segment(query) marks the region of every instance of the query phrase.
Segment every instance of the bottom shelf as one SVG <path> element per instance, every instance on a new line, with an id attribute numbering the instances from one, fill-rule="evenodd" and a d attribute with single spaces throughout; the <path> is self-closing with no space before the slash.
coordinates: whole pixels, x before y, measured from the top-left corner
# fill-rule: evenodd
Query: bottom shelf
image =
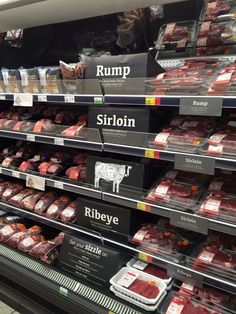
<path id="1" fill-rule="evenodd" d="M 128 303 L 119 300 L 108 291 L 98 291 L 88 285 L 71 278 L 62 272 L 50 266 L 44 264 L 12 249 L 0 244 L 0 273 L 5 275 L 9 280 L 13 282 L 13 287 L 20 286 L 20 290 L 25 298 L 24 291 L 33 291 L 37 295 L 37 299 L 45 304 L 50 303 L 45 312 L 42 305 L 42 311 L 39 306 L 37 311 L 31 310 L 29 305 L 26 309 L 16 305 L 9 294 L 8 299 L 3 297 L 2 300 L 25 314 L 29 313 L 64 313 L 76 314 L 81 313 L 85 314 L 89 313 L 100 314 L 139 314 L 148 313 L 135 307 Z M 0 300 L 2 294 L 0 287 Z"/>

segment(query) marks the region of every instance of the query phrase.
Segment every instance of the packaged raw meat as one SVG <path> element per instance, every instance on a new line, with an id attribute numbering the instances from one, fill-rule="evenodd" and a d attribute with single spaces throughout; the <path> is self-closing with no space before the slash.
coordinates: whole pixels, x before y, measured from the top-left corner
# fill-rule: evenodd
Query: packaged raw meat
<path id="1" fill-rule="evenodd" d="M 24 238 L 18 243 L 17 248 L 17 249 L 26 253 L 30 251 L 35 245 L 45 240 L 44 236 L 40 235 L 32 235 Z"/>
<path id="2" fill-rule="evenodd" d="M 24 198 L 23 199 L 20 203 L 20 206 L 25 209 L 33 211 L 35 207 L 35 206 L 40 199 L 44 194 L 45 193 L 41 192 L 35 190 L 34 193 Z"/>
<path id="3" fill-rule="evenodd" d="M 35 68 L 28 69 L 20 68 L 19 71 L 21 80 L 21 84 L 23 92 L 26 93 L 40 93 L 40 84 L 39 79 L 38 70 L 35 66 Z"/>
<path id="4" fill-rule="evenodd" d="M 38 259 L 40 259 L 44 257 L 50 250 L 56 246 L 54 241 L 43 241 L 38 243 L 34 246 L 32 248 L 29 252 L 30 255 Z"/>
<path id="5" fill-rule="evenodd" d="M 13 157 L 6 157 L 2 162 L 2 166 L 5 167 L 18 167 L 20 165 L 21 161 L 19 158 L 15 157 L 11 156 Z"/>
<path id="6" fill-rule="evenodd" d="M 55 124 L 53 124 L 52 120 L 46 119 L 42 119 L 40 120 L 34 125 L 33 132 L 36 133 L 53 133 L 55 130 Z"/>
<path id="7" fill-rule="evenodd" d="M 56 94 L 61 92 L 60 72 L 60 71 L 59 67 L 38 67 L 40 81 L 41 89 L 42 93 L 52 94 Z"/>
<path id="8" fill-rule="evenodd" d="M 87 155 L 82 153 L 80 153 L 76 155 L 73 159 L 73 164 L 78 165 L 83 165 L 87 163 Z"/>
<path id="9" fill-rule="evenodd" d="M 64 163 L 70 161 L 71 157 L 69 153 L 63 152 L 55 152 L 55 154 L 54 152 L 50 158 L 50 161 L 54 163 Z"/>
<path id="10" fill-rule="evenodd" d="M 230 20 L 235 17 L 236 9 L 236 5 L 235 0 L 215 0 L 213 1 L 206 1 L 201 14 L 201 19 L 205 21 L 225 21 Z"/>
<path id="11" fill-rule="evenodd" d="M 33 129 L 35 124 L 34 122 L 26 121 L 21 121 L 17 122 L 14 126 L 12 130 L 15 131 L 31 132 Z"/>
<path id="12" fill-rule="evenodd" d="M 60 215 L 60 218 L 63 222 L 68 223 L 75 223 L 77 220 L 77 202 L 75 201 L 73 202 L 72 202 L 63 209 Z"/>
<path id="13" fill-rule="evenodd" d="M 54 121 L 55 124 L 66 125 L 70 125 L 76 123 L 76 117 L 72 112 L 62 111 L 64 112 L 60 112 L 56 114 Z"/>
<path id="14" fill-rule="evenodd" d="M 19 71 L 16 69 L 12 69 L 2 68 L 2 70 L 1 70 L 6 93 L 19 93 L 21 92 L 21 88 Z"/>
<path id="15" fill-rule="evenodd" d="M 70 198 L 66 195 L 62 195 L 64 196 L 61 196 L 51 204 L 48 208 L 46 212 L 46 216 L 51 219 L 55 219 L 59 218 L 63 209 L 69 204 L 70 200 Z"/>
<path id="16" fill-rule="evenodd" d="M 23 161 L 20 165 L 18 169 L 20 171 L 25 172 L 29 171 L 33 171 L 37 169 L 37 165 L 35 163 L 28 161 Z"/>
<path id="17" fill-rule="evenodd" d="M 22 231 L 15 233 L 9 238 L 7 240 L 5 243 L 10 246 L 16 248 L 18 246 L 19 242 L 23 240 L 25 238 L 33 235 L 37 235 L 41 233 L 42 231 L 42 229 L 38 226 L 34 226 L 30 228 L 23 231 Z"/>
<path id="18" fill-rule="evenodd" d="M 64 232 L 60 232 L 52 241 L 56 243 L 57 245 L 61 245 L 62 244 L 64 240 L 65 234 Z"/>
<path id="19" fill-rule="evenodd" d="M 236 21 L 234 20 L 225 21 L 219 22 L 214 21 L 203 22 L 199 30 L 197 39 L 196 48 L 196 56 L 215 54 L 224 54 L 227 50 L 227 48 L 231 46 L 236 44 L 235 37 L 235 33 Z"/>
<path id="20" fill-rule="evenodd" d="M 235 179 L 236 179 L 234 174 L 222 174 L 218 176 L 216 176 L 214 177 L 211 182 L 208 188 L 208 190 L 211 194 L 218 195 L 227 195 L 236 196 L 236 192 Z"/>
<path id="21" fill-rule="evenodd" d="M 10 183 L 11 182 L 3 181 L 5 182 L 0 182 L 0 197 L 2 197 L 2 195 Z"/>
<path id="22" fill-rule="evenodd" d="M 3 120 L 2 127 L 2 128 L 6 130 L 10 130 L 16 125 L 17 121 L 13 120 L 5 120 L 4 122 Z"/>
<path id="23" fill-rule="evenodd" d="M 9 183 L 6 188 L 4 192 L 2 193 L 2 197 L 1 195 L 2 200 L 7 201 L 12 197 L 17 194 L 23 189 L 23 185 L 19 183 Z"/>
<path id="24" fill-rule="evenodd" d="M 192 186 L 192 189 L 197 189 L 207 182 L 207 181 L 209 178 L 209 176 L 204 174 L 193 173 L 185 171 L 177 170 L 172 170 L 172 169 L 163 174 L 162 181 L 169 181 L 182 183 L 187 184 Z"/>
<path id="25" fill-rule="evenodd" d="M 84 128 L 86 127 L 87 123 L 87 115 L 84 115 L 79 117 L 77 124 L 70 127 L 61 132 L 61 135 L 63 135 L 67 137 L 73 137 L 84 136 L 84 132 L 85 132 Z"/>
<path id="26" fill-rule="evenodd" d="M 196 22 L 194 21 L 182 21 L 180 22 L 165 24 L 160 28 L 158 39 L 156 43 L 156 49 L 159 50 L 183 50 L 185 49 L 193 46 L 194 39 L 196 26 Z"/>
<path id="27" fill-rule="evenodd" d="M 149 275 L 136 269 L 128 267 L 123 267 L 110 281 L 113 287 L 121 293 L 126 295 L 134 299 L 142 302 L 145 304 L 156 304 L 161 297 L 164 293 L 166 288 L 166 284 L 162 280 Z"/>
<path id="28" fill-rule="evenodd" d="M 182 254 L 182 252 L 186 252 L 191 245 L 190 244 L 191 240 L 180 233 L 175 232 L 173 229 L 169 229 L 150 224 L 149 225 L 145 225 L 140 228 L 135 234 L 132 239 L 132 242 L 142 246 L 142 248 L 148 251 L 160 254 L 169 255 L 179 253 L 178 256 L 176 254 L 176 258 L 181 258 L 180 254 Z"/>
<path id="29" fill-rule="evenodd" d="M 13 223 L 15 224 L 10 224 L 0 227 L 0 242 L 5 242 L 14 234 L 21 231 L 25 231 L 26 229 L 26 228 L 24 224 L 17 223 Z"/>
<path id="30" fill-rule="evenodd" d="M 70 167 L 70 168 L 66 170 L 66 176 L 71 180 L 77 180 L 84 181 L 86 179 L 86 175 L 87 167 L 85 166 L 73 166 L 75 167 Z"/>
<path id="31" fill-rule="evenodd" d="M 33 194 L 34 192 L 34 190 L 29 188 L 25 188 L 27 189 L 24 189 L 20 192 L 9 199 L 8 202 L 14 205 L 19 206 L 21 205 L 21 201 L 26 197 Z"/>
<path id="32" fill-rule="evenodd" d="M 151 275 L 163 280 L 167 285 L 171 283 L 172 278 L 167 274 L 167 270 L 161 267 L 157 266 L 153 264 L 150 264 L 146 262 L 134 258 L 126 264 L 128 265 L 126 266 L 134 268 Z"/>
<path id="33" fill-rule="evenodd" d="M 54 192 L 48 192 L 42 196 L 36 204 L 34 208 L 34 212 L 36 212 L 38 214 L 43 214 L 52 203 L 56 200 L 57 196 Z"/>
<path id="34" fill-rule="evenodd" d="M 40 164 L 38 168 L 41 175 L 55 175 L 59 173 L 59 172 L 63 170 L 63 166 L 59 164 L 51 162 L 44 162 Z"/>

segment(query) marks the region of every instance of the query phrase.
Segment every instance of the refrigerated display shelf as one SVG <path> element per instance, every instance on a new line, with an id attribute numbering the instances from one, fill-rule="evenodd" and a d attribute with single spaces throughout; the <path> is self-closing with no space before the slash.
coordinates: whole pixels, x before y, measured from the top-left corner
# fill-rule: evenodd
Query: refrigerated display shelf
<path id="1" fill-rule="evenodd" d="M 91 150 L 98 151 L 102 151 L 103 149 L 103 145 L 101 142 L 91 141 L 83 139 L 66 138 L 42 134 L 18 132 L 9 131 L 5 130 L 0 130 L 0 137 L 5 138 L 13 139 L 22 140 L 40 143 L 52 145 L 56 145 L 81 149 Z"/>
<path id="2" fill-rule="evenodd" d="M 214 168 L 235 171 L 236 169 L 236 158 L 229 158 L 209 156 L 191 153 L 187 152 L 173 151 L 160 151 L 155 149 L 149 148 L 131 146 L 119 144 L 111 143 L 106 143 L 105 141 L 103 148 L 105 152 L 109 152 L 127 155 L 157 159 L 174 162 L 177 155 L 181 155 L 186 157 L 195 158 L 199 157 L 214 163 Z"/>
<path id="3" fill-rule="evenodd" d="M 145 106 L 143 105 L 150 106 L 165 106 L 180 107 L 182 99 L 189 99 L 189 105 L 193 104 L 193 100 L 197 100 L 199 98 L 204 98 L 206 102 L 208 99 L 212 99 L 216 98 L 216 96 L 200 95 L 202 96 L 188 95 L 159 95 L 104 95 L 104 103 L 113 105 L 138 105 Z M 222 99 L 222 108 L 236 108 L 236 96 L 217 96 L 217 100 L 218 99 Z"/>
<path id="4" fill-rule="evenodd" d="M 101 241 L 101 243 L 112 247 L 117 249 L 122 252 L 128 254 L 132 256 L 137 256 L 141 259 L 157 265 L 161 263 L 163 267 L 169 268 L 171 267 L 175 269 L 176 279 L 179 279 L 179 272 L 184 276 L 183 279 L 191 279 L 195 283 L 200 286 L 205 283 L 212 285 L 224 290 L 229 291 L 236 294 L 236 283 L 220 277 L 214 276 L 206 272 L 202 272 L 197 270 L 194 270 L 184 264 L 174 262 L 170 259 L 162 255 L 158 256 L 151 253 L 148 253 L 137 247 L 127 242 L 116 241 L 112 239 L 105 237 L 98 233 L 81 227 L 76 225 L 65 224 L 59 221 L 49 219 L 49 218 L 41 216 L 33 212 L 28 211 L 2 202 L 0 202 L 0 209 L 9 212 L 40 222 L 65 232 L 68 232 L 78 237 L 81 235 L 85 235 L 96 239 Z M 0 246 L 0 255 L 1 253 L 1 244 Z M 173 278 L 175 276 L 172 274 Z"/>
<path id="5" fill-rule="evenodd" d="M 0 167 L 0 173 L 4 175 L 25 180 L 27 181 L 27 177 L 29 176 L 38 177 L 42 180 L 45 180 L 45 186 L 52 187 L 66 191 L 72 192 L 78 194 L 87 196 L 99 199 L 102 199 L 102 194 L 101 190 L 93 188 L 93 187 L 81 182 L 76 183 L 63 181 L 58 180 L 51 177 L 47 178 L 48 177 L 43 177 L 39 175 L 38 176 L 32 173 L 27 173 L 15 170 L 9 169 L 4 167 Z"/>
<path id="6" fill-rule="evenodd" d="M 32 94 L 33 98 L 33 101 L 38 102 L 55 102 L 59 104 L 62 103 L 62 104 L 66 103 L 75 104 L 75 105 L 80 104 L 103 104 L 104 102 L 104 98 L 101 94 L 95 95 L 90 95 L 62 94 Z M 0 93 L 0 100 L 13 101 L 14 101 L 15 96 L 19 94 L 16 93 Z"/>
<path id="7" fill-rule="evenodd" d="M 0 247 L 0 265 L 4 265 L 7 270 L 10 269 L 13 273 L 17 273 L 24 277 L 22 279 L 20 283 L 14 275 L 10 279 L 14 280 L 16 278 L 16 282 L 25 287 L 27 286 L 29 279 L 34 285 L 34 292 L 39 294 L 41 297 L 45 297 L 48 301 L 48 297 L 53 295 L 54 304 L 70 313 L 77 313 L 83 311 L 80 313 L 87 313 L 106 314 L 110 313 L 125 314 L 141 314 L 138 309 L 119 301 L 115 298 L 111 297 L 107 294 L 98 291 L 83 284 L 76 280 L 71 278 L 58 270 L 33 259 L 1 244 Z M 39 290 L 45 289 L 43 293 Z"/>
<path id="8" fill-rule="evenodd" d="M 79 183 L 75 184 L 67 182 L 53 178 L 42 177 L 42 176 L 29 173 L 22 172 L 15 170 L 6 168 L 0 166 L 0 174 L 20 179 L 27 181 L 27 177 L 37 177 L 45 181 L 45 186 L 51 187 L 62 190 L 106 201 L 111 203 L 116 204 L 135 209 L 145 211 L 164 217 L 170 218 L 176 213 L 180 214 L 191 219 L 195 219 L 197 225 L 203 223 L 208 225 L 208 229 L 226 233 L 227 234 L 236 235 L 236 224 L 224 221 L 201 217 L 192 213 L 184 212 L 180 210 L 166 207 L 167 206 L 155 205 L 141 200 L 142 196 L 141 192 L 139 198 L 128 198 L 124 196 L 113 193 L 108 193 L 107 191 L 100 189 L 96 189 L 93 187 L 84 183 Z M 203 231 L 196 229 L 196 231 L 205 234 L 203 229 Z M 191 230 L 195 226 L 190 226 Z M 132 195 L 132 191 L 130 191 L 130 195 Z"/>

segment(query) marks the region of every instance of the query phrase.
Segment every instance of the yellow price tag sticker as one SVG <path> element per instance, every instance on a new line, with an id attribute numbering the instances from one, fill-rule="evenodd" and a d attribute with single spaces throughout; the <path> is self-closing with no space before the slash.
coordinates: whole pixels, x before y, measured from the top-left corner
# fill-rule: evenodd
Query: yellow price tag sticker
<path id="1" fill-rule="evenodd" d="M 150 150 L 145 150 L 145 157 L 148 158 L 154 158 L 154 151 Z"/>
<path id="2" fill-rule="evenodd" d="M 116 314 L 112 311 L 109 311 L 108 314 Z"/>
<path id="3" fill-rule="evenodd" d="M 148 106 L 152 105 L 150 106 L 155 105 L 156 105 L 156 102 L 155 97 L 146 97 L 145 100 L 145 105 L 150 105 Z"/>
<path id="4" fill-rule="evenodd" d="M 138 256 L 138 259 L 148 263 L 152 262 L 151 261 L 151 257 L 147 255 L 144 253 L 140 252 Z"/>
<path id="5" fill-rule="evenodd" d="M 137 209 L 139 210 L 146 211 L 146 208 L 147 204 L 141 202 L 137 202 Z"/>

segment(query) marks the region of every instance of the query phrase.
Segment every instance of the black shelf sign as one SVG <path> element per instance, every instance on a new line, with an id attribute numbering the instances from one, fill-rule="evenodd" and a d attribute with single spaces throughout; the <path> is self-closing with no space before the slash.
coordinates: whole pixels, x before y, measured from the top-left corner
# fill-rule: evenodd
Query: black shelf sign
<path id="1" fill-rule="evenodd" d="M 167 271 L 167 272 L 169 276 L 186 283 L 191 284 L 200 288 L 204 287 L 203 286 L 203 277 L 202 275 L 191 271 L 181 267 L 175 266 L 177 265 L 168 264 Z"/>
<path id="2" fill-rule="evenodd" d="M 185 214 L 187 213 L 175 212 L 171 212 L 170 219 L 170 224 L 175 226 L 178 227 L 196 232 L 207 235 L 208 233 L 208 220 L 201 217 L 191 215 Z"/>
<path id="3" fill-rule="evenodd" d="M 215 160 L 216 159 L 197 156 L 189 155 L 185 154 L 185 155 L 176 154 L 175 157 L 175 169 L 180 170 L 194 172 L 204 174 L 214 175 L 215 169 Z"/>
<path id="4" fill-rule="evenodd" d="M 222 114 L 223 99 L 222 98 L 214 97 L 184 97 L 180 99 L 180 103 L 179 114 L 184 115 L 188 115 L 207 116 L 216 116 L 220 117 Z"/>

